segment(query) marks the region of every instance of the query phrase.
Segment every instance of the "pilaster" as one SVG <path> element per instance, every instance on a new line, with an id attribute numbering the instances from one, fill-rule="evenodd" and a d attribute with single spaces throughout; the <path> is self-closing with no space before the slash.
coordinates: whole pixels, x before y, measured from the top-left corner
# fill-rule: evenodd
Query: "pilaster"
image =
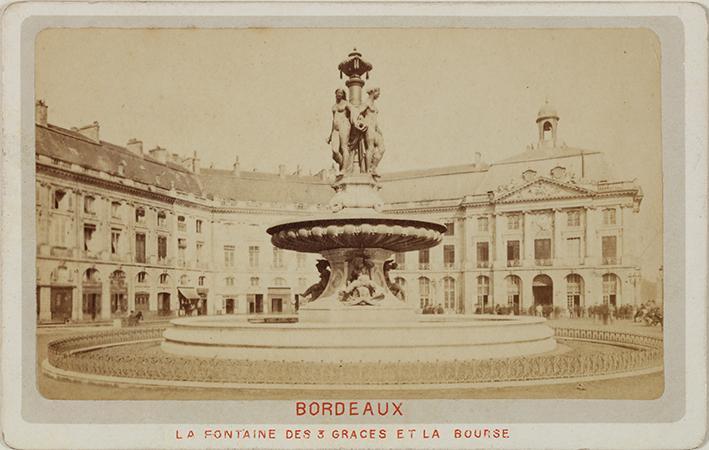
<path id="1" fill-rule="evenodd" d="M 39 321 L 51 321 L 51 288 L 48 286 L 42 286 L 39 288 L 40 292 L 40 304 Z"/>

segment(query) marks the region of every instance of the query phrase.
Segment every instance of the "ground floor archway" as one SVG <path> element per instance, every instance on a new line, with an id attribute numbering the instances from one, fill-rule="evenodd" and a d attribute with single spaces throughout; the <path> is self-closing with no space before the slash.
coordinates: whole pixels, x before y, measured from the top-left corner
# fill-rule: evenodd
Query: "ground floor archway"
<path id="1" fill-rule="evenodd" d="M 172 314 L 171 309 L 170 303 L 171 297 L 170 293 L 164 292 L 160 292 L 162 293 L 158 293 L 158 315 L 163 316 L 167 316 Z"/>
<path id="2" fill-rule="evenodd" d="M 541 274 L 534 277 L 532 288 L 535 305 L 553 305 L 553 280 L 547 275 Z"/>

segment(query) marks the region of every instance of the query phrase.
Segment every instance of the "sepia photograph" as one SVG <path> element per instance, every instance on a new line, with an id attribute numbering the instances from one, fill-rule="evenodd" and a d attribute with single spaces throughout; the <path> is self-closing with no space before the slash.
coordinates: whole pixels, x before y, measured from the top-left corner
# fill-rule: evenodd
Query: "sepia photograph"
<path id="1" fill-rule="evenodd" d="M 0 110 L 1 312 L 2 326 L 0 426 L 3 446 L 22 449 L 203 448 L 576 448 L 679 449 L 701 447 L 706 434 L 707 22 L 700 6 L 685 4 L 298 2 L 29 2 L 0 6 Z"/>
<path id="2" fill-rule="evenodd" d="M 54 28 L 38 33 L 35 44 L 36 274 L 36 322 L 37 388 L 44 398 L 72 400 L 378 398 L 602 399 L 651 400 L 663 396 L 663 190 L 660 80 L 661 48 L 656 34 L 644 28 L 568 29 L 144 29 Z M 328 408 L 315 401 L 306 408 Z"/>

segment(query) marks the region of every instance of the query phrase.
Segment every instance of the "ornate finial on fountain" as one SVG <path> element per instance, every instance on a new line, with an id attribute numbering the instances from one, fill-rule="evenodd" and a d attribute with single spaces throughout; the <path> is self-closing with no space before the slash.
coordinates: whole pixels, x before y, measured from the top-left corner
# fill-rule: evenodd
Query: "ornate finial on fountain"
<path id="1" fill-rule="evenodd" d="M 345 83 L 349 89 L 350 97 L 350 102 L 354 105 L 359 105 L 361 102 L 361 89 L 365 83 L 362 79 L 362 75 L 366 75 L 367 80 L 369 77 L 369 73 L 373 68 L 372 64 L 362 59 L 362 55 L 355 47 L 347 58 L 338 65 L 341 78 L 343 73 L 348 76 L 348 80 Z"/>

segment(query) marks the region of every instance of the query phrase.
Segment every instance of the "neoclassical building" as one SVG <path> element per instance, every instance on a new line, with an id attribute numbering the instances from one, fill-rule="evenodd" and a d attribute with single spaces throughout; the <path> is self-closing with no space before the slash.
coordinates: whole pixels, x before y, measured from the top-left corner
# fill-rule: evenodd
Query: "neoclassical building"
<path id="1" fill-rule="evenodd" d="M 39 322 L 106 320 L 123 316 L 130 311 L 143 311 L 146 316 L 173 316 L 179 314 L 266 314 L 293 313 L 307 287 L 318 280 L 315 255 L 284 251 L 273 247 L 265 230 L 272 224 L 324 211 L 331 194 L 332 170 L 324 170 L 314 176 L 288 172 L 282 165 L 276 174 L 240 170 L 238 158 L 230 170 L 202 168 L 197 153 L 186 159 L 159 147 L 145 151 L 141 141 L 133 139 L 121 146 L 100 140 L 100 124 L 68 129 L 48 123 L 47 105 L 40 101 L 36 104 L 36 165 L 37 317 Z M 542 106 L 536 119 L 539 131 L 538 142 L 512 158 L 485 164 L 477 152 L 469 165 L 387 173 L 380 179 L 387 212 L 438 220 L 449 227 L 441 245 L 429 250 L 394 255 L 399 267 L 390 274 L 404 290 L 407 301 L 419 306 L 440 305 L 449 313 L 470 313 L 500 304 L 523 312 L 536 302 L 565 308 L 606 302 L 615 305 L 640 303 L 637 219 L 643 191 L 632 181 L 614 180 L 601 152 L 569 147 L 557 142 L 558 114 L 548 105 Z"/>

